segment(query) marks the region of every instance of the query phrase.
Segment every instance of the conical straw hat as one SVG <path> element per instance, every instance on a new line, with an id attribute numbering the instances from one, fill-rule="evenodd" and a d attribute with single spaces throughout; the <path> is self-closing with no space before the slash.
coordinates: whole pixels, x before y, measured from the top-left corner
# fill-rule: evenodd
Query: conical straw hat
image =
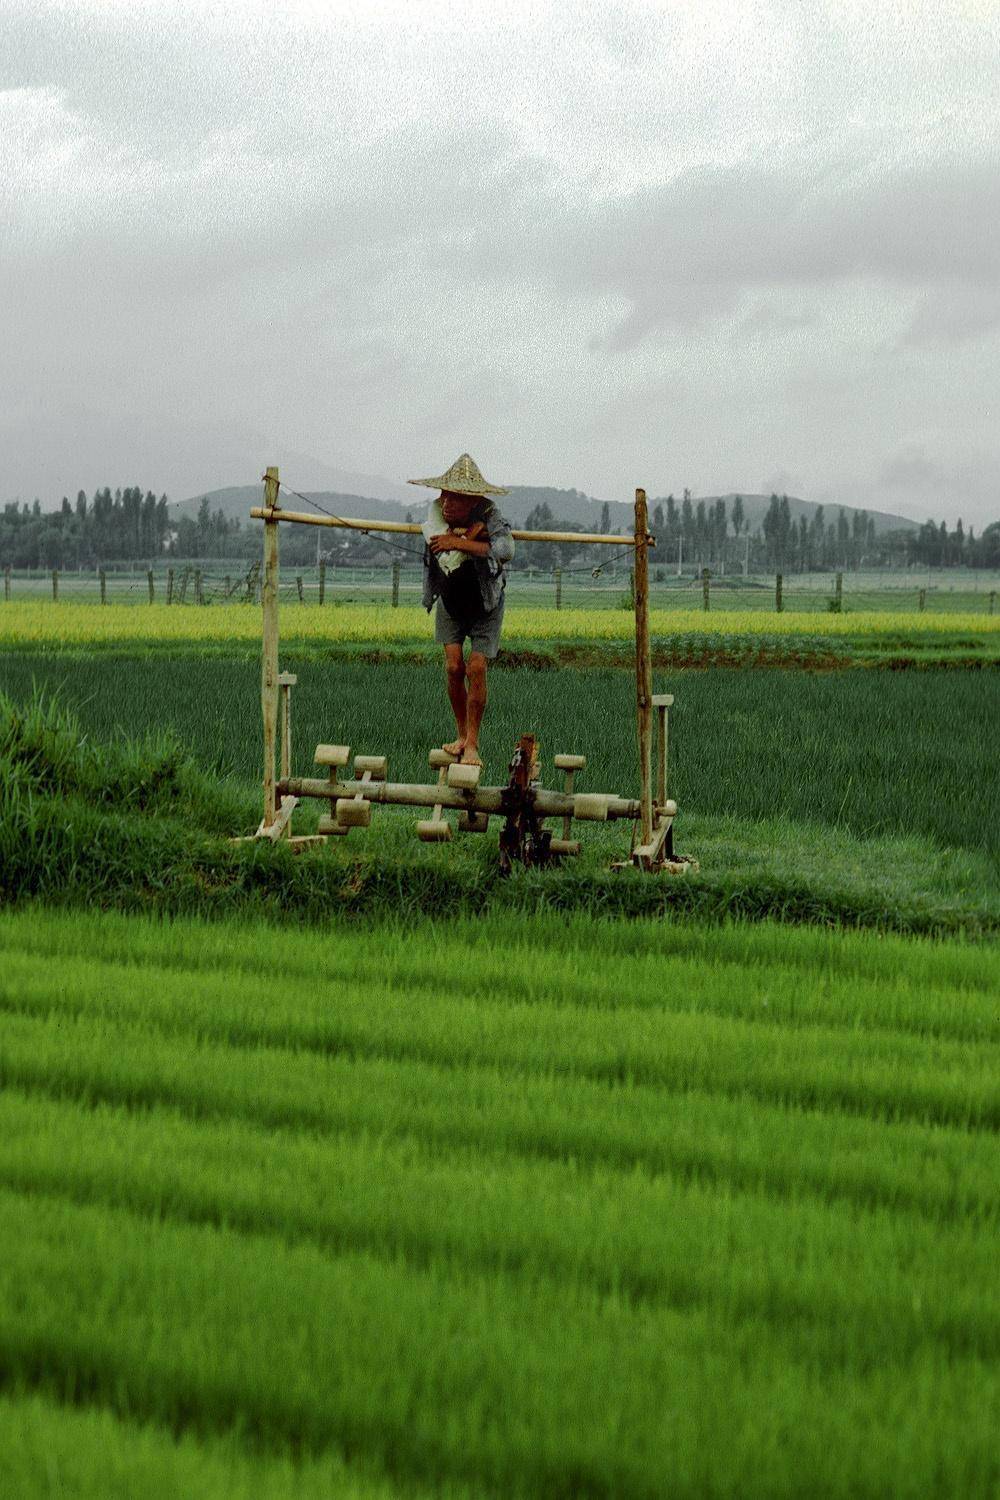
<path id="1" fill-rule="evenodd" d="M 510 492 L 506 488 L 498 487 L 486 482 L 474 460 L 468 453 L 463 453 L 443 475 L 433 478 L 409 479 L 408 483 L 459 494 L 478 495 L 504 495 Z"/>

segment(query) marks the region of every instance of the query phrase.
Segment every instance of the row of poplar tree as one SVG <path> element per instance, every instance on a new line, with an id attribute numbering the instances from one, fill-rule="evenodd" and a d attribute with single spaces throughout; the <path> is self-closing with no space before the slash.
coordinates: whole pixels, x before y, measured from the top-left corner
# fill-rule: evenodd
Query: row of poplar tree
<path id="1" fill-rule="evenodd" d="M 978 537 L 959 520 L 951 531 L 944 521 L 877 535 L 874 519 L 860 510 L 827 516 L 822 505 L 793 521 L 788 496 L 772 494 L 760 528 L 751 534 L 742 498 L 693 501 L 687 490 L 679 504 L 672 495 L 652 503 L 651 526 L 657 540 L 654 561 L 673 565 L 681 558 L 686 569 L 738 570 L 745 562 L 752 573 L 768 570 L 804 571 L 896 566 L 1000 568 L 1000 521 L 989 525 Z M 254 559 L 259 553 L 259 529 L 213 511 L 204 497 L 195 517 L 169 518 L 167 497 L 134 486 L 113 491 L 105 486 L 89 499 L 81 489 L 74 505 L 64 496 L 60 510 L 44 513 L 39 504 L 8 503 L 0 516 L 0 561 L 16 568 L 81 568 L 107 563 L 164 558 Z M 518 547 L 514 566 L 546 569 L 586 558 L 586 549 L 525 542 Z M 581 524 L 560 518 L 546 502 L 528 512 L 525 530 L 583 530 Z M 388 555 L 376 538 L 351 537 L 343 561 L 388 562 Z M 288 538 L 287 561 L 303 565 L 314 555 L 315 541 L 305 527 L 299 537 Z M 600 523 L 601 533 L 611 534 L 610 506 L 604 503 Z"/>
<path id="2" fill-rule="evenodd" d="M 8 502 L 0 515 L 0 560 L 16 568 L 73 568 L 90 567 L 109 562 L 150 560 L 169 555 L 188 558 L 238 556 L 244 552 L 239 521 L 229 521 L 220 510 L 212 514 L 205 499 L 196 517 L 173 521 L 168 515 L 168 497 L 135 486 L 113 491 L 107 486 L 89 498 L 81 489 L 74 504 L 65 496 L 58 511 L 43 512 L 38 499 L 31 505 Z M 259 539 L 246 529 L 246 553 L 259 550 Z"/>

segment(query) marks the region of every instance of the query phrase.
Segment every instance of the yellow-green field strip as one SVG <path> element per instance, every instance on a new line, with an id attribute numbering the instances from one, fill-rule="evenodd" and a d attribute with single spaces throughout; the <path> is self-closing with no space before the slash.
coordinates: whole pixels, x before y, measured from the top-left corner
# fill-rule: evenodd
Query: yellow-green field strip
<path id="1" fill-rule="evenodd" d="M 95 1444 L 115 1455 L 126 1493 L 244 1494 L 292 1494 L 744 1495 L 748 1476 L 766 1474 L 768 1494 L 800 1494 L 803 1474 L 824 1495 L 989 1494 L 998 1477 L 1000 1286 L 997 1282 L 1000 955 L 992 948 L 783 929 L 656 927 L 559 918 L 294 932 L 30 911 L 0 917 L 0 1363 L 0 1437 L 21 1419 L 35 1444 L 0 1457 L 0 1483 L 41 1494 L 47 1451 L 54 1449 L 70 1494 L 102 1495 Z"/>
<path id="2" fill-rule="evenodd" d="M 204 609 L 161 604 L 130 610 L 67 602 L 56 605 L 44 602 L 12 602 L 0 607 L 0 646 L 86 646 L 90 644 L 259 642 L 262 618 L 257 607 L 233 604 Z M 666 638 L 680 634 L 826 638 L 836 642 L 862 636 L 876 640 L 904 636 L 907 641 L 932 643 L 943 636 L 967 635 L 979 639 L 1000 640 L 1000 616 L 955 613 L 918 615 L 880 611 L 834 614 L 746 611 L 653 610 L 649 618 L 652 636 Z M 433 642 L 432 619 L 422 608 L 343 605 L 323 607 L 286 603 L 280 613 L 282 636 L 300 642 L 343 644 Z M 634 638 L 633 616 L 629 610 L 606 611 L 511 607 L 506 610 L 504 638 L 508 642 L 626 642 Z"/>

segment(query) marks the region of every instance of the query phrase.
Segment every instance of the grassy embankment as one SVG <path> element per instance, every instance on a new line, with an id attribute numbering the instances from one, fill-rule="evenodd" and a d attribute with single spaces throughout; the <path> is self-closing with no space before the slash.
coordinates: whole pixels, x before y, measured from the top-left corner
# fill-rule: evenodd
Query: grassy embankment
<path id="1" fill-rule="evenodd" d="M 372 828 L 297 861 L 287 850 L 228 846 L 223 835 L 253 829 L 259 815 L 259 683 L 254 663 L 211 656 L 99 656 L 92 660 L 13 652 L 3 660 L 0 682 L 13 696 L 0 713 L 0 760 L 4 761 L 0 878 L 5 895 L 222 914 L 239 907 L 305 919 L 348 913 L 480 911 L 496 903 L 513 910 L 549 905 L 632 914 L 737 914 L 927 931 L 982 931 L 1000 924 L 1000 787 L 995 772 L 996 695 L 991 677 L 955 672 L 907 674 L 687 672 L 670 679 L 677 696 L 671 731 L 671 791 L 679 801 L 678 845 L 701 859 L 702 875 L 682 881 L 652 881 L 631 873 L 610 877 L 605 866 L 627 848 L 627 826 L 585 828 L 586 855 L 565 870 L 498 879 L 493 835 L 458 838 L 445 850 L 418 844 L 407 812 L 376 809 Z M 388 750 L 396 779 L 427 780 L 426 753 L 447 726 L 439 667 L 313 662 L 295 691 L 296 768 L 308 772 L 316 742 L 343 739 L 365 753 Z M 486 751 L 489 779 L 502 780 L 510 745 L 521 730 L 542 726 L 545 756 L 569 749 L 589 756 L 583 787 L 635 793 L 631 684 L 623 673 L 565 670 L 555 673 L 494 671 Z M 57 691 L 78 719 L 26 708 L 34 683 Z M 320 803 L 296 814 L 303 831 L 313 825 Z"/>
<path id="2" fill-rule="evenodd" d="M 5 1390 L 0 1425 L 0 1489 L 26 1496 L 469 1493 L 612 1496 L 802 1494 L 906 1496 L 995 1493 L 1000 1316 L 993 1255 L 998 1226 L 996 949 L 807 930 L 637 926 L 557 916 L 303 932 L 35 911 L 0 918 L 3 1095 L 0 1101 L 0 1352 Z"/>

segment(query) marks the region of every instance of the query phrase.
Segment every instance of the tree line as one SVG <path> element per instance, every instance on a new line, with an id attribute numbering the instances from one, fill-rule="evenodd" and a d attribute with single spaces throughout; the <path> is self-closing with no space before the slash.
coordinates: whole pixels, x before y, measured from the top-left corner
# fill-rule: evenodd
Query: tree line
<path id="1" fill-rule="evenodd" d="M 862 510 L 828 513 L 822 505 L 794 520 L 787 495 L 772 494 L 760 527 L 751 533 L 742 498 L 694 501 L 686 489 L 679 503 L 672 494 L 653 503 L 650 524 L 658 542 L 652 560 L 694 571 L 777 571 L 800 572 L 912 566 L 1000 569 L 1000 521 L 988 525 L 979 536 L 959 519 L 954 528 L 928 520 L 918 529 L 876 533 L 875 519 Z M 0 563 L 23 569 L 95 567 L 110 562 L 144 564 L 167 558 L 253 560 L 260 554 L 259 528 L 211 509 L 204 497 L 195 516 L 169 517 L 167 497 L 134 486 L 113 491 L 107 486 L 89 497 L 80 489 L 74 505 L 64 496 L 59 511 L 43 512 L 39 504 L 6 503 L 0 518 Z M 348 565 L 385 564 L 409 551 L 416 563 L 422 550 L 419 538 L 408 539 L 399 550 L 390 550 L 377 534 L 323 533 L 320 544 L 327 561 Z M 520 543 L 515 556 L 515 568 L 551 569 L 589 561 L 589 548 L 568 544 Z M 302 567 L 317 559 L 316 533 L 310 528 L 291 527 L 282 536 L 282 555 L 289 564 Z M 528 512 L 525 530 L 583 531 L 581 524 L 561 519 L 545 501 Z M 599 531 L 611 534 L 610 506 L 603 504 Z"/>
<path id="2" fill-rule="evenodd" d="M 228 521 L 221 510 L 210 515 L 207 500 L 203 500 L 197 519 L 186 517 L 175 523 L 169 518 L 167 497 L 135 486 L 113 491 L 107 487 L 96 490 L 90 500 L 82 489 L 73 504 L 64 496 L 59 510 L 44 513 L 37 498 L 32 505 L 8 502 L 0 516 L 0 561 L 16 568 L 87 568 L 110 562 L 151 562 L 165 556 L 201 557 L 234 555 L 233 543 L 240 528 L 238 522 Z"/>

